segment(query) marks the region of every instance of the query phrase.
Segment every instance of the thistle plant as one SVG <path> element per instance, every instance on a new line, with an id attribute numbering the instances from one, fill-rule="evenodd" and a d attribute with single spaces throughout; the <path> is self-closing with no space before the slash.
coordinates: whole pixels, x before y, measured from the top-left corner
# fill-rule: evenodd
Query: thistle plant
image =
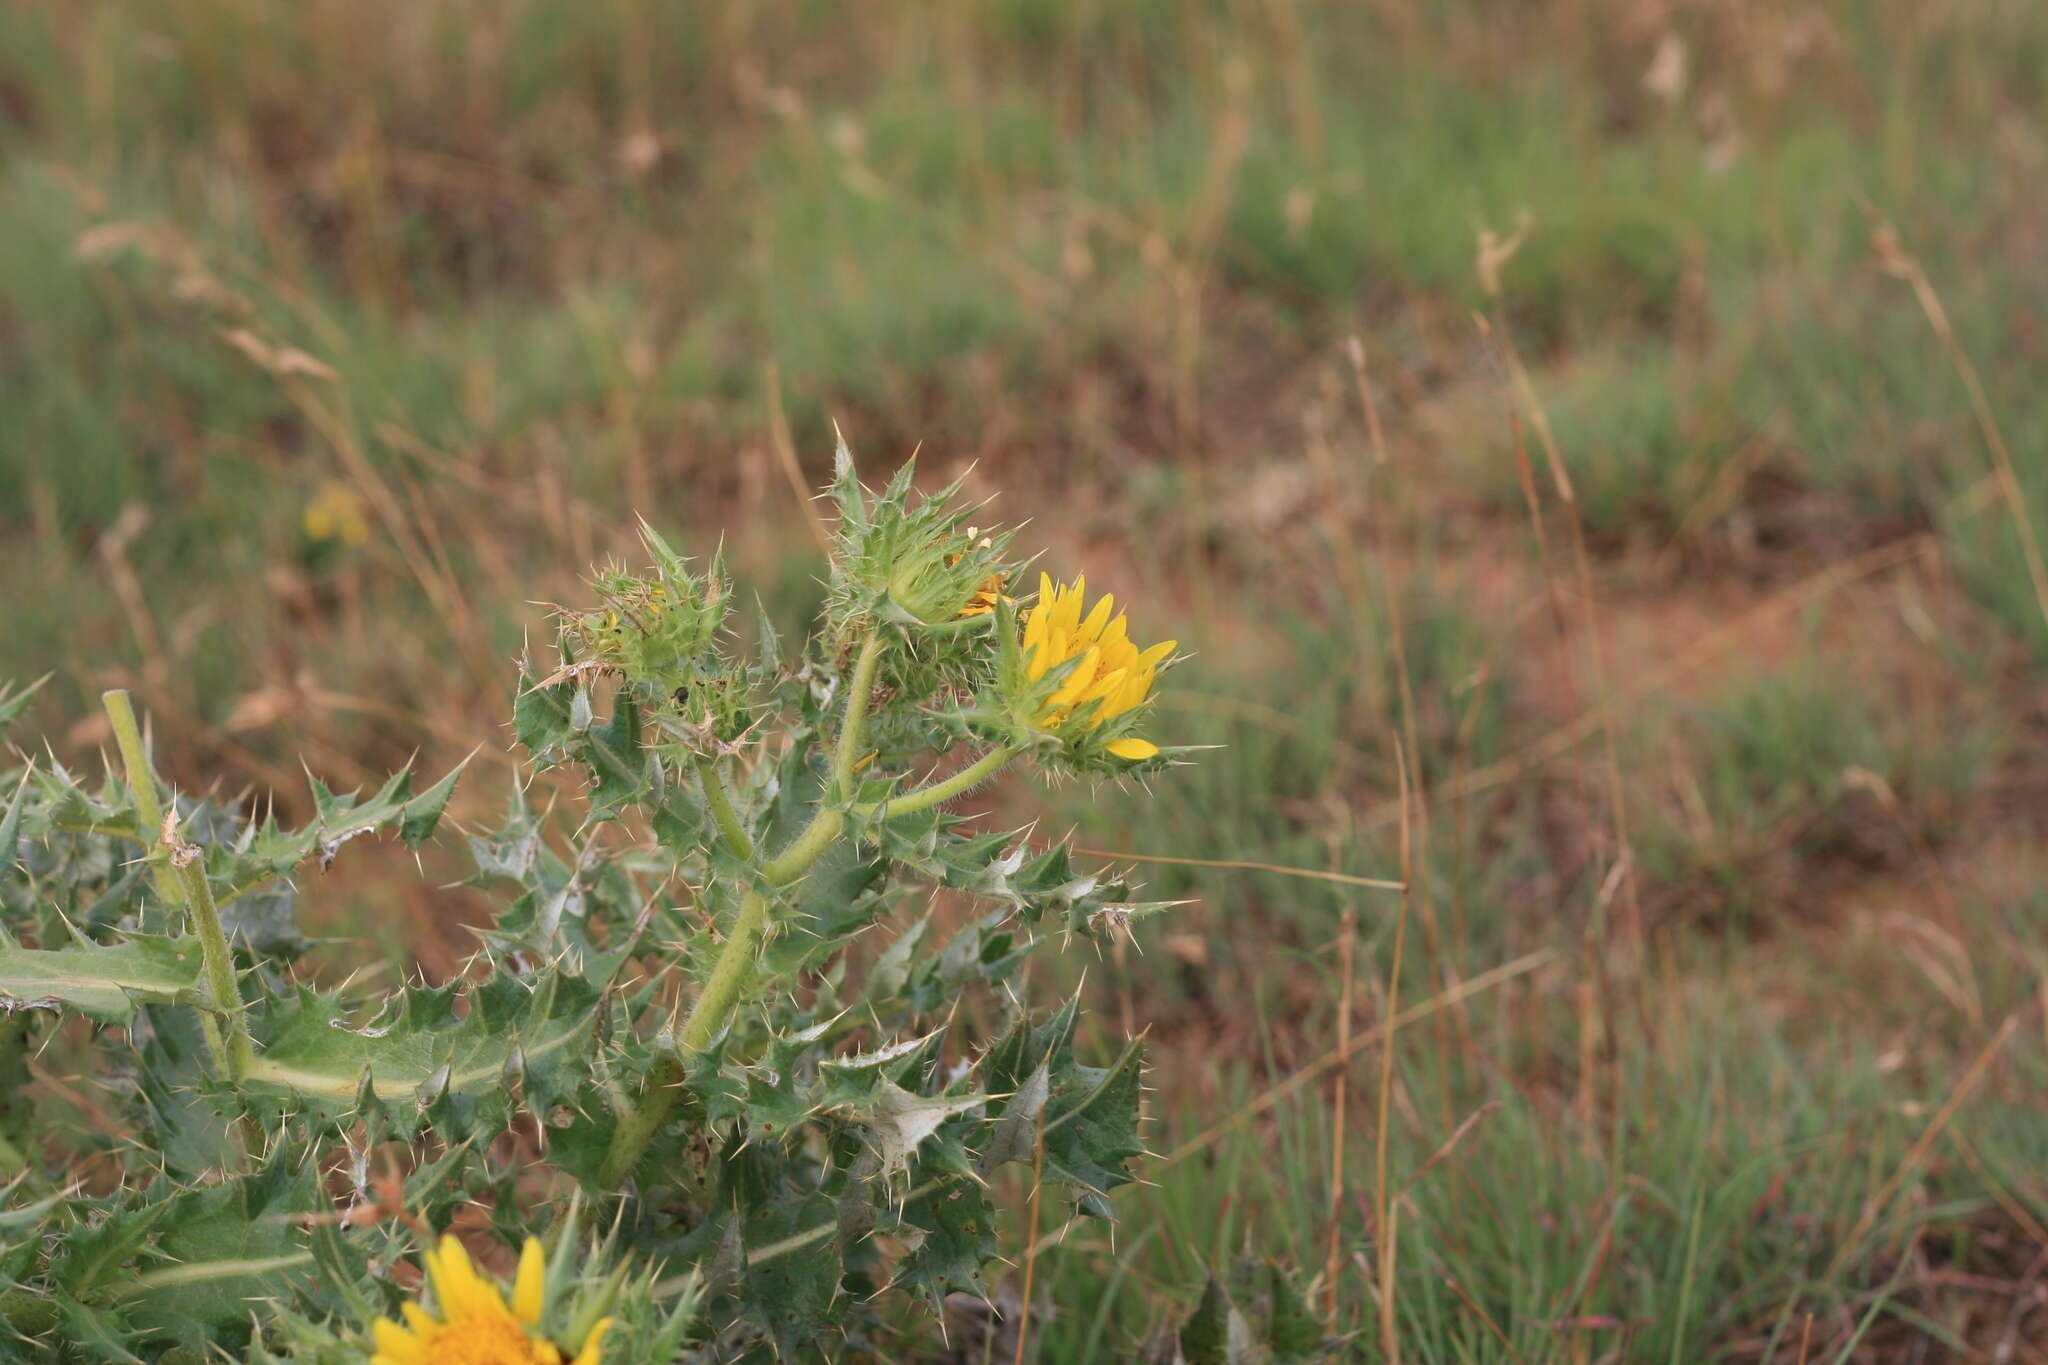
<path id="1" fill-rule="evenodd" d="M 1097 937 L 1156 910 L 1112 872 L 1081 868 L 1065 845 L 990 826 L 962 801 L 1005 767 L 1102 781 L 1153 774 L 1175 758 L 1139 732 L 1174 644 L 1137 645 L 1113 603 L 1041 576 L 1030 592 L 1010 533 L 979 528 L 956 486 L 920 497 L 907 467 L 881 492 L 862 487 L 842 447 L 831 492 L 838 514 L 822 618 L 800 649 L 762 619 L 741 622 L 723 560 L 691 561 L 643 527 L 647 566 L 601 568 L 585 604 L 559 610 L 555 645 L 523 662 L 512 717 L 527 773 L 493 826 L 466 835 L 473 878 L 499 905 L 468 967 L 444 984 L 315 986 L 294 916 L 303 877 L 381 831 L 417 848 L 436 834 L 461 772 L 420 788 L 403 772 L 366 796 L 311 789 L 312 820 L 296 828 L 161 784 L 126 695 L 107 697 L 119 758 L 96 784 L 45 758 L 16 768 L 0 796 L 0 1359 L 163 1359 L 530 1365 L 833 1358 L 876 1341 L 898 1303 L 980 1292 L 998 1246 L 997 1169 L 1020 1162 L 1084 1214 L 1102 1216 L 1139 1155 L 1140 1050 L 1094 1056 L 1076 1041 L 1078 1001 L 1029 1008 L 1007 987 L 1045 941 Z M 0 690 L 0 725 L 17 720 L 31 695 Z"/>

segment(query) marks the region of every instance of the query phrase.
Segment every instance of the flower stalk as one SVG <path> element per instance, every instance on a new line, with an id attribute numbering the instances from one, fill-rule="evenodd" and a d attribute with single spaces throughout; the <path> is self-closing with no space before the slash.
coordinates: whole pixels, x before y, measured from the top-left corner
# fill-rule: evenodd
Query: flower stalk
<path id="1" fill-rule="evenodd" d="M 744 829 L 714 760 L 700 756 L 695 763 L 708 805 L 713 813 L 721 834 L 729 850 L 743 862 L 752 862 L 756 855 L 755 845 Z"/>
<path id="2" fill-rule="evenodd" d="M 853 670 L 845 718 L 834 755 L 833 788 L 840 800 L 850 800 L 854 794 L 853 777 L 859 756 L 868 705 L 883 647 L 883 639 L 879 632 L 871 632 L 865 638 Z"/>
<path id="3" fill-rule="evenodd" d="M 965 793 L 991 777 L 1021 752 L 1016 746 L 1003 746 L 991 750 L 973 763 L 952 776 L 911 792 L 876 803 L 864 803 L 855 807 L 856 812 L 864 816 L 879 814 L 884 818 L 918 813 Z"/>
<path id="4" fill-rule="evenodd" d="M 677 1102 L 687 1066 L 721 1031 L 750 979 L 768 923 L 770 897 L 751 887 L 744 895 L 710 975 L 685 1018 L 672 1050 L 662 1052 L 650 1069 L 639 1098 L 621 1119 L 601 1169 L 601 1180 L 608 1186 L 623 1182 Z M 883 645 L 878 632 L 864 639 L 850 679 L 847 710 L 835 750 L 829 798 L 849 791 L 867 707 Z M 808 825 L 781 854 L 761 866 L 761 879 L 771 893 L 799 880 L 839 838 L 844 828 L 844 814 L 830 803 L 821 805 Z M 699 773 L 723 837 L 734 851 L 751 860 L 755 848 L 742 829 L 714 765 L 700 760 Z"/>

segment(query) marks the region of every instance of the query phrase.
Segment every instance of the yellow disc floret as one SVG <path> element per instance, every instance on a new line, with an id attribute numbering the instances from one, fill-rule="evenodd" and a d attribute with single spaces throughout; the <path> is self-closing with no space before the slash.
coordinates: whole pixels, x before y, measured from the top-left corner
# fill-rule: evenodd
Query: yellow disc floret
<path id="1" fill-rule="evenodd" d="M 1039 725 L 1054 730 L 1070 722 L 1092 730 L 1144 703 L 1150 697 L 1158 665 L 1173 653 L 1177 642 L 1169 640 L 1140 651 L 1128 638 L 1126 615 L 1112 615 L 1114 597 L 1104 594 L 1084 616 L 1086 576 L 1078 577 L 1071 586 L 1055 585 L 1042 573 L 1038 603 L 1027 615 L 1024 632 L 1025 674 L 1032 683 L 1071 660 L 1073 665 L 1036 719 Z M 1104 746 L 1111 755 L 1134 762 L 1152 758 L 1160 752 L 1155 743 L 1125 735 Z"/>
<path id="2" fill-rule="evenodd" d="M 381 1318 L 372 1325 L 375 1348 L 370 1365 L 564 1365 L 565 1351 L 538 1331 L 544 1310 L 545 1256 L 538 1239 L 528 1238 L 523 1250 L 509 1306 L 498 1285 L 478 1272 L 462 1244 L 450 1235 L 424 1257 L 434 1296 L 435 1313 L 415 1301 L 402 1305 L 406 1326 Z M 576 1345 L 572 1365 L 599 1365 L 602 1339 L 611 1323 L 603 1319 Z"/>

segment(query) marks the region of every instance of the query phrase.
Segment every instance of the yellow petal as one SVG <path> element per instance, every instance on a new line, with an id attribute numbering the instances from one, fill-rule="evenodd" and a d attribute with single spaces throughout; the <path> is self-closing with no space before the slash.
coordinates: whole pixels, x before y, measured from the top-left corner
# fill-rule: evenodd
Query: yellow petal
<path id="1" fill-rule="evenodd" d="M 450 1234 L 442 1239 L 439 1258 L 440 1274 L 435 1285 L 443 1300 L 443 1317 L 450 1321 L 507 1315 L 503 1299 L 496 1285 L 478 1274 L 465 1248 Z"/>
<path id="2" fill-rule="evenodd" d="M 426 1365 L 423 1346 L 413 1335 L 389 1320 L 379 1317 L 372 1325 L 372 1332 L 378 1354 L 389 1359 L 395 1365 Z"/>
<path id="3" fill-rule="evenodd" d="M 1100 700 L 1108 696 L 1122 686 L 1128 674 L 1122 668 L 1114 671 L 1105 671 L 1098 680 L 1086 690 L 1078 700 L 1079 704 Z"/>
<path id="4" fill-rule="evenodd" d="M 1049 619 L 1048 604 L 1043 596 L 1037 606 L 1027 613 L 1025 621 L 1024 643 L 1028 651 L 1042 644 L 1046 637 Z"/>
<path id="5" fill-rule="evenodd" d="M 594 1326 L 582 1345 L 572 1365 L 599 1365 L 602 1340 L 612 1324 L 613 1318 L 603 1318 Z"/>
<path id="6" fill-rule="evenodd" d="M 1177 640 L 1167 640 L 1154 645 L 1142 652 L 1139 657 L 1140 666 L 1148 668 L 1154 667 L 1157 663 L 1170 655 L 1177 646 Z"/>
<path id="7" fill-rule="evenodd" d="M 1036 682 L 1063 656 L 1050 635 L 1050 626 L 1047 631 L 1031 654 L 1027 664 L 1026 673 L 1028 680 Z"/>
<path id="8" fill-rule="evenodd" d="M 402 1304 L 401 1308 L 411 1331 L 420 1334 L 423 1338 L 432 1330 L 441 1326 L 441 1322 L 430 1314 L 418 1303 L 409 1301 Z"/>
<path id="9" fill-rule="evenodd" d="M 1057 593 L 1053 624 L 1071 633 L 1078 627 L 1085 586 L 1085 576 L 1078 578 L 1073 586 Z"/>
<path id="10" fill-rule="evenodd" d="M 1132 761 L 1140 761 L 1154 757 L 1160 752 L 1158 746 L 1148 741 L 1134 737 L 1126 737 L 1111 742 L 1106 748 L 1113 756 Z"/>
<path id="11" fill-rule="evenodd" d="M 1097 603 L 1080 628 L 1080 633 L 1091 639 L 1098 639 L 1109 620 L 1114 601 L 1113 595 L 1105 594 Z"/>
<path id="12" fill-rule="evenodd" d="M 545 1271 L 545 1255 L 538 1238 L 529 1236 L 523 1247 L 514 1287 L 512 1308 L 515 1315 L 526 1326 L 538 1325 L 542 1314 Z"/>
<path id="13" fill-rule="evenodd" d="M 1094 680 L 1100 660 L 1100 650 L 1091 645 L 1080 658 L 1065 681 L 1049 700 L 1049 706 L 1058 707 L 1073 704 Z"/>

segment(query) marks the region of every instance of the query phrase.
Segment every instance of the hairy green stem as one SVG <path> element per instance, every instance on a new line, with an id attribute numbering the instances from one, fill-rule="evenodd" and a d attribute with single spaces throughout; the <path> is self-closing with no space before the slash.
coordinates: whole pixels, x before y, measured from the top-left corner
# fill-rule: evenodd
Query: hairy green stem
<path id="1" fill-rule="evenodd" d="M 137 813 L 138 831 L 146 848 L 162 843 L 170 856 L 156 863 L 155 876 L 160 895 L 168 907 L 184 906 L 191 917 L 215 1010 L 203 1009 L 198 1013 L 202 1034 L 216 1073 L 238 1087 L 255 1055 L 236 981 L 232 957 L 199 849 L 176 842 L 175 832 L 165 828 L 164 812 L 131 698 L 125 690 L 115 688 L 102 694 L 103 706 L 111 722 Z M 246 1151 L 253 1156 L 262 1150 L 263 1131 L 254 1118 L 245 1114 L 237 1126 Z"/>
<path id="2" fill-rule="evenodd" d="M 689 1061 L 699 1055 L 724 1026 L 752 976 L 760 944 L 768 924 L 769 896 L 751 888 L 743 898 L 711 974 L 689 1011 L 672 1050 L 659 1054 L 644 1083 L 638 1100 L 619 1123 L 599 1175 L 606 1187 L 619 1185 L 631 1171 L 680 1098 L 680 1089 Z M 825 806 L 781 854 L 761 867 L 762 880 L 774 891 L 798 880 L 839 838 L 845 822 L 841 811 Z"/>
<path id="3" fill-rule="evenodd" d="M 742 860 L 751 863 L 755 856 L 755 845 L 743 828 L 714 760 L 699 756 L 695 762 L 706 797 L 724 839 L 731 851 Z"/>
<path id="4" fill-rule="evenodd" d="M 867 707 L 882 649 L 880 635 L 871 635 L 862 645 L 851 678 L 846 714 L 835 750 L 831 786 L 810 823 L 782 852 L 760 867 L 762 888 L 750 888 L 742 899 L 710 975 L 688 1012 L 672 1048 L 657 1056 L 631 1109 L 621 1117 L 600 1172 L 601 1183 L 613 1188 L 625 1180 L 679 1100 L 687 1067 L 723 1029 L 752 979 L 762 940 L 767 930 L 773 894 L 801 878 L 843 835 L 846 815 L 833 801 L 849 798 Z M 885 804 L 888 813 L 909 813 L 929 808 L 982 782 L 1017 754 L 1016 749 L 998 748 L 954 776 Z M 724 839 L 738 851 L 753 852 L 713 765 L 700 759 L 699 771 Z M 860 814 L 872 813 L 877 806 L 860 806 Z"/>
<path id="5" fill-rule="evenodd" d="M 256 1057 L 236 978 L 233 959 L 204 867 L 202 851 L 190 844 L 174 849 L 172 861 L 183 881 L 186 901 L 201 946 L 202 960 L 210 993 L 226 1021 L 224 1030 L 213 1013 L 203 1010 L 200 1015 L 208 1045 L 213 1051 L 216 1071 L 239 1091 Z M 260 1158 L 266 1142 L 262 1124 L 251 1112 L 243 1112 L 235 1124 L 246 1158 Z"/>
<path id="6" fill-rule="evenodd" d="M 153 846 L 162 833 L 163 813 L 157 793 L 153 772 L 129 693 L 123 689 L 111 689 L 102 694 L 103 707 L 111 723 L 123 762 L 132 799 L 137 812 L 138 834 L 145 847 Z M 154 871 L 160 897 L 169 905 L 183 904 L 181 881 L 167 865 L 159 864 Z"/>
<path id="7" fill-rule="evenodd" d="M 832 777 L 834 790 L 840 800 L 850 800 L 854 794 L 853 775 L 859 757 L 868 705 L 883 648 L 883 638 L 877 631 L 866 638 L 857 657 L 849 687 L 846 713 L 835 752 Z"/>
<path id="8" fill-rule="evenodd" d="M 190 844 L 173 849 L 172 861 L 183 881 L 187 904 L 201 949 L 203 966 L 215 1006 L 227 1020 L 224 1055 L 218 1059 L 224 1078 L 239 1085 L 254 1055 L 236 979 L 232 955 L 206 875 L 201 851 Z"/>
<path id="9" fill-rule="evenodd" d="M 953 776 L 880 803 L 864 803 L 854 808 L 864 816 L 880 813 L 884 817 L 912 814 L 931 808 L 965 792 L 987 779 L 1019 754 L 1019 748 L 1000 747 L 992 750 Z"/>
<path id="10" fill-rule="evenodd" d="M 155 849 L 163 835 L 163 813 L 152 768 L 129 693 L 121 688 L 102 693 L 102 702 L 113 728 L 137 814 L 137 834 L 146 849 Z M 228 1075 L 230 1054 L 217 1019 L 211 1012 L 200 1012 L 201 1033 L 217 1074 Z M 161 900 L 169 907 L 183 906 L 186 898 L 185 881 L 169 863 L 159 859 L 152 871 Z"/>

